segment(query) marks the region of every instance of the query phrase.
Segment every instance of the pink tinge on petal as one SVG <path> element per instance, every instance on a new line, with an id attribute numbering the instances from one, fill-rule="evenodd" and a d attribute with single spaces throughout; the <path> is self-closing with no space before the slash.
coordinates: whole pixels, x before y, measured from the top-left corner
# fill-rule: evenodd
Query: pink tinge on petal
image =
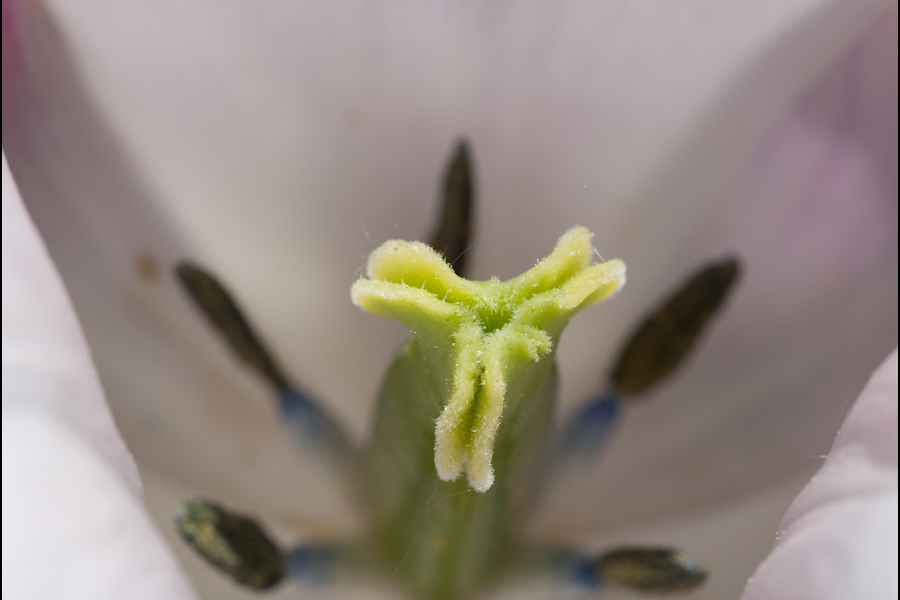
<path id="1" fill-rule="evenodd" d="M 681 276 L 691 264 L 734 251 L 742 261 L 745 275 L 728 305 L 688 363 L 647 402 L 632 406 L 596 472 L 555 497 L 566 497 L 547 511 L 555 530 L 617 530 L 630 523 L 715 510 L 715 503 L 743 502 L 747 495 L 790 479 L 798 483 L 792 497 L 821 464 L 815 457 L 824 454 L 834 440 L 834 432 L 874 365 L 897 343 L 897 221 L 896 164 L 896 24 L 886 14 L 844 55 L 819 72 L 819 79 L 770 127 L 730 199 L 697 230 L 681 264 L 668 270 Z M 646 265 L 628 255 L 629 281 L 621 300 L 604 307 L 615 319 L 630 320 L 617 311 L 629 304 L 643 308 L 661 293 L 636 293 L 648 278 Z M 735 597 L 765 552 L 748 560 L 731 596 Z M 774 531 L 783 509 L 761 528 Z"/>
<path id="2" fill-rule="evenodd" d="M 754 276 L 763 277 L 768 288 L 778 293 L 776 299 L 783 310 L 809 311 L 808 289 L 833 294 L 837 287 L 856 283 L 881 265 L 885 255 L 896 254 L 897 186 L 897 14 L 888 15 L 789 114 L 762 146 L 759 156 L 747 176 L 748 184 L 739 211 L 731 217 L 727 239 L 749 249 L 751 256 L 767 268 Z M 835 276 L 846 268 L 853 279 Z M 804 286 L 797 286 L 797 274 L 803 272 Z"/>
<path id="3" fill-rule="evenodd" d="M 140 496 L 141 486 L 136 467 L 115 426 L 105 401 L 89 352 L 65 289 L 31 220 L 26 212 L 4 154 L 2 166 L 3 203 L 2 208 L 3 233 L 2 302 L 3 410 L 33 409 L 50 412 L 60 418 L 91 443 L 95 451 L 126 479 L 135 494 Z"/>
<path id="4" fill-rule="evenodd" d="M 43 410 L 14 410 L 3 413 L 3 557 L 2 597 L 9 600 L 55 598 L 98 600 L 121 598 L 148 600 L 192 600 L 195 596 L 168 549 L 161 540 L 142 504 L 86 439 L 61 419 Z"/>
<path id="5" fill-rule="evenodd" d="M 141 501 L 140 481 L 134 463 L 112 420 L 85 343 L 64 288 L 24 207 L 3 155 L 3 471 L 2 597 L 12 599 L 71 598 L 97 599 L 132 598 L 190 600 L 194 594 L 154 528 Z"/>
<path id="6" fill-rule="evenodd" d="M 875 600 L 896 598 L 898 592 L 898 355 L 896 349 L 874 374 L 845 421 L 823 467 L 796 499 L 782 521 L 774 549 L 748 583 L 742 600 Z"/>

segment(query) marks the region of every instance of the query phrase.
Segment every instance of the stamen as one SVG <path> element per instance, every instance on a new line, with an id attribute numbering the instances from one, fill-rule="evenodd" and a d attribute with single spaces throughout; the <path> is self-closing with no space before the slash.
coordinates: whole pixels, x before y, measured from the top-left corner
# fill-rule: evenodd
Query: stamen
<path id="1" fill-rule="evenodd" d="M 740 268 L 737 258 L 729 258 L 720 262 L 705 266 L 693 275 L 677 290 L 660 304 L 635 331 L 625 345 L 612 372 L 611 381 L 617 391 L 623 395 L 631 396 L 643 393 L 658 383 L 678 367 L 694 347 L 711 319 L 721 308 L 729 292 L 738 279 Z"/>
<path id="2" fill-rule="evenodd" d="M 597 556 L 591 556 L 571 549 L 534 547 L 522 549 L 506 574 L 506 585 L 519 586 L 526 582 L 531 587 L 549 587 L 562 596 L 564 589 L 572 587 L 594 591 L 609 586 L 618 586 L 649 594 L 679 593 L 692 589 L 704 583 L 708 573 L 706 566 L 701 560 L 677 548 L 636 546 L 618 548 Z"/>
<path id="3" fill-rule="evenodd" d="M 286 559 L 280 548 L 273 542 L 260 525 L 248 517 L 230 512 L 212 503 L 202 500 L 191 500 L 182 503 L 174 518 L 179 532 L 192 548 L 213 565 L 230 576 L 239 584 L 256 589 L 267 589 L 275 586 L 284 578 L 286 570 Z"/>
<path id="4" fill-rule="evenodd" d="M 176 273 L 183 286 L 197 306 L 221 335 L 238 357 L 261 376 L 279 393 L 289 387 L 287 379 L 271 355 L 266 349 L 231 295 L 225 288 L 212 274 L 196 265 L 181 262 L 176 269 Z"/>
<path id="5" fill-rule="evenodd" d="M 344 460 L 349 454 L 351 446 L 345 434 L 336 421 L 296 386 L 291 384 L 230 293 L 211 273 L 194 264 L 182 263 L 176 267 L 176 273 L 186 292 L 238 357 L 265 380 L 276 392 L 282 413 L 286 420 L 298 434 L 299 440 L 327 450 Z"/>
<path id="6" fill-rule="evenodd" d="M 333 544 L 309 544 L 295 547 L 289 551 L 284 551 L 274 542 L 261 525 L 248 516 L 236 514 L 206 500 L 189 500 L 181 504 L 174 517 L 179 532 L 184 540 L 206 560 L 240 584 L 258 590 L 269 589 L 286 580 L 314 587 L 337 583 L 353 587 L 384 586 L 387 582 L 378 574 L 375 563 L 363 545 Z"/>
<path id="7" fill-rule="evenodd" d="M 736 258 L 729 259 L 706 266 L 698 270 L 656 308 L 639 326 L 625 344 L 612 372 L 609 388 L 573 415 L 561 429 L 555 449 L 555 460 L 573 457 L 585 459 L 596 454 L 613 431 L 619 410 L 619 400 L 645 392 L 672 372 L 685 360 L 714 316 L 721 308 L 729 292 L 737 281 L 740 269 Z"/>
<path id="8" fill-rule="evenodd" d="M 430 245 L 443 256 L 459 276 L 464 276 L 466 267 L 472 229 L 472 210 L 474 202 L 474 191 L 472 169 L 467 145 L 465 141 L 460 141 L 446 171 L 443 183 L 442 211 L 437 231 L 432 237 Z"/>
<path id="9" fill-rule="evenodd" d="M 606 553 L 596 560 L 593 567 L 600 583 L 612 583 L 644 592 L 658 593 L 681 592 L 695 588 L 704 582 L 707 576 L 706 566 L 700 559 L 678 549 L 669 548 L 633 547 L 614 550 Z"/>

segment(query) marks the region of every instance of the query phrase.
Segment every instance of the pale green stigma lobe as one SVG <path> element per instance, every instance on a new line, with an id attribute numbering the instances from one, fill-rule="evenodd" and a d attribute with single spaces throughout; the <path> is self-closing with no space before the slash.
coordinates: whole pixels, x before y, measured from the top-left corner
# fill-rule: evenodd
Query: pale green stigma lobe
<path id="1" fill-rule="evenodd" d="M 385 243 L 370 255 L 366 279 L 362 278 L 352 286 L 351 297 L 357 306 L 404 323 L 412 332 L 417 341 L 439 351 L 450 379 L 435 428 L 434 461 L 439 478 L 448 482 L 465 473 L 472 488 L 483 493 L 494 484 L 493 453 L 504 410 L 518 411 L 521 407 L 507 404 L 527 402 L 526 394 L 508 395 L 510 383 L 527 378 L 526 373 L 535 369 L 535 364 L 552 358 L 554 346 L 570 317 L 586 306 L 611 296 L 625 281 L 625 265 L 619 259 L 592 265 L 591 232 L 579 226 L 563 234 L 553 252 L 529 271 L 511 280 L 470 281 L 457 276 L 441 255 L 423 243 L 393 240 Z"/>

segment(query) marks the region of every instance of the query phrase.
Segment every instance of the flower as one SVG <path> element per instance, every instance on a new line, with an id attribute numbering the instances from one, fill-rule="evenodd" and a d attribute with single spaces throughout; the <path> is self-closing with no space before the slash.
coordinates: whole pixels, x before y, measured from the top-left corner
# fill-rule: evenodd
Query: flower
<path id="1" fill-rule="evenodd" d="M 580 326 L 560 343 L 562 413 L 592 392 L 615 349 L 602 340 L 615 339 L 688 268 L 712 254 L 734 250 L 746 261 L 747 277 L 728 314 L 686 371 L 645 405 L 634 407 L 602 462 L 578 481 L 557 487 L 532 525 L 533 535 L 591 545 L 615 539 L 672 541 L 713 558 L 708 597 L 733 596 L 771 541 L 777 519 L 825 451 L 849 399 L 896 340 L 896 32 L 889 2 L 789 2 L 719 6 L 699 0 L 670 6 L 600 3 L 498 5 L 334 2 L 266 7 L 241 4 L 4 4 L 3 142 L 19 187 L 72 295 L 120 428 L 141 469 L 152 514 L 164 522 L 178 498 L 200 491 L 310 536 L 352 532 L 358 525 L 336 491 L 292 448 L 257 382 L 235 365 L 167 277 L 167 267 L 185 256 L 201 259 L 226 277 L 291 370 L 362 439 L 378 381 L 401 331 L 362 315 L 343 299 L 367 252 L 387 237 L 417 237 L 429 227 L 435 176 L 450 142 L 462 133 L 473 140 L 480 182 L 479 234 L 472 261 L 478 277 L 523 270 L 575 221 L 593 227 L 600 252 L 623 257 L 629 263 L 630 286 L 602 318 L 579 317 Z M 231 590 L 211 577 L 202 587 L 219 598 Z"/>

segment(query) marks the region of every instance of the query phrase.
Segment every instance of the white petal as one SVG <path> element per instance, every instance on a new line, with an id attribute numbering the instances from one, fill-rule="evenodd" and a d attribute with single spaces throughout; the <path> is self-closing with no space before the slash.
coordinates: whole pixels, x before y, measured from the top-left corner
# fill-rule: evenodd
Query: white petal
<path id="1" fill-rule="evenodd" d="M 849 402 L 877 362 L 896 344 L 897 292 L 896 124 L 897 114 L 896 22 L 893 18 L 880 24 L 792 107 L 768 132 L 741 183 L 709 218 L 693 225 L 694 239 L 683 245 L 685 262 L 655 274 L 673 283 L 696 261 L 734 250 L 745 262 L 745 275 L 721 320 L 715 324 L 690 364 L 658 393 L 631 407 L 595 472 L 573 488 L 555 490 L 561 502 L 547 507 L 550 528 L 580 534 L 586 528 L 598 532 L 646 519 L 667 519 L 674 513 L 696 514 L 730 498 L 788 479 L 804 482 L 819 465 L 817 457 L 825 454 Z M 610 312 L 623 311 L 622 323 L 630 324 L 643 307 L 643 298 L 630 295 L 651 288 L 656 259 L 647 258 L 645 268 L 624 256 L 629 265 L 629 282 L 619 299 L 633 302 L 625 309 L 617 300 L 608 304 Z M 566 353 L 569 338 L 562 339 L 561 352 Z"/>
<path id="2" fill-rule="evenodd" d="M 743 597 L 744 600 L 777 600 L 782 598 L 796 600 L 887 600 L 898 596 L 898 358 L 896 349 L 869 381 L 843 425 L 825 464 L 794 502 L 782 521 L 775 548 L 752 578 Z"/>
<path id="3" fill-rule="evenodd" d="M 192 599 L 193 593 L 159 537 L 142 505 L 140 482 L 131 457 L 120 438 L 108 410 L 87 349 L 63 287 L 22 204 L 3 155 L 3 541 L 3 597 L 11 599 L 51 598 L 94 599 L 101 598 Z"/>

